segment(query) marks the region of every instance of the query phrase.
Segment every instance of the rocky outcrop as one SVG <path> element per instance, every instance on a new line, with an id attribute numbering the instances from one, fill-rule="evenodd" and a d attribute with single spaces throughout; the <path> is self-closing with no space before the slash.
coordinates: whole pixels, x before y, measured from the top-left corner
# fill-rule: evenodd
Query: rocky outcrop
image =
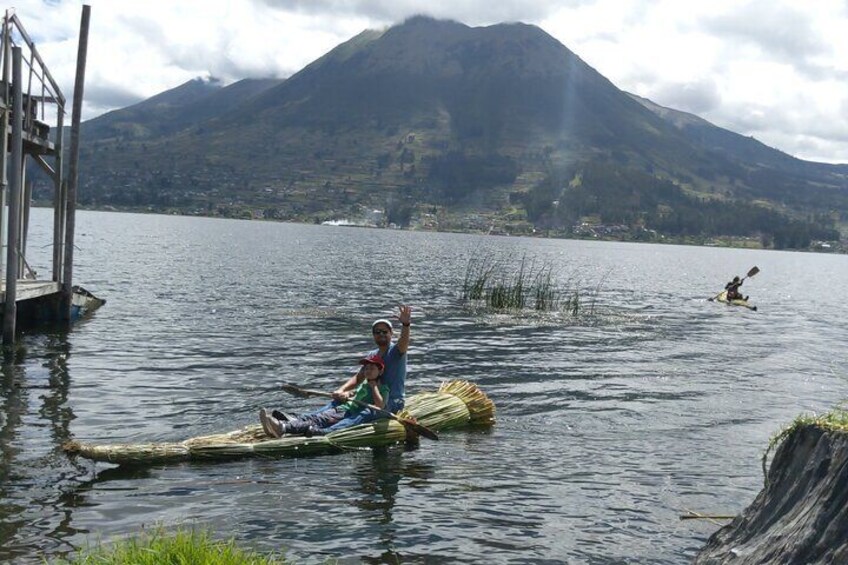
<path id="1" fill-rule="evenodd" d="M 739 564 L 824 564 L 848 563 L 848 434 L 812 425 L 796 427 L 778 447 L 768 472 L 766 485 L 749 507 L 731 523 L 713 534 L 694 560 L 696 565 Z"/>

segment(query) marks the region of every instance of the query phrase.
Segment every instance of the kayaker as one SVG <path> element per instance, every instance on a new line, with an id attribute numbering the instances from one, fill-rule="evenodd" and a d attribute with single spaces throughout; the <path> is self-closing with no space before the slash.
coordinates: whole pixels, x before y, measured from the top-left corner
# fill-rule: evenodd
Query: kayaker
<path id="1" fill-rule="evenodd" d="M 747 297 L 745 297 L 739 292 L 739 288 L 744 282 L 739 276 L 735 276 L 732 281 L 726 284 L 725 289 L 727 293 L 726 298 L 728 301 L 733 300 L 747 300 Z"/>
<path id="2" fill-rule="evenodd" d="M 320 411 L 282 420 L 268 413 L 266 408 L 261 409 L 259 415 L 261 424 L 266 434 L 278 438 L 288 434 L 312 436 L 325 434 L 354 425 L 356 417 L 361 412 L 368 409 L 355 402 L 348 401 L 343 403 L 333 404 Z M 389 395 L 389 387 L 380 380 L 385 370 L 385 363 L 378 354 L 372 353 L 360 360 L 361 368 L 359 372 L 363 374 L 363 380 L 353 391 L 349 397 L 364 403 L 373 405 L 379 408 L 384 408 Z"/>

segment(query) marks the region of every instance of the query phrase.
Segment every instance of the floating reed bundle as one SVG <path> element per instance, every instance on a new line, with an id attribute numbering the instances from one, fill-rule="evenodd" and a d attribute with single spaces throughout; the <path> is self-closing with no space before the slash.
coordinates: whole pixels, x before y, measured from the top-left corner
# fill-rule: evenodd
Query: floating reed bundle
<path id="1" fill-rule="evenodd" d="M 72 456 L 78 456 L 92 460 L 127 465 L 149 464 L 190 460 L 221 459 L 254 456 L 299 456 L 334 453 L 346 450 L 389 445 L 404 441 L 417 441 L 417 437 L 412 437 L 404 425 L 394 420 L 382 419 L 372 423 L 355 426 L 325 435 L 308 438 L 303 436 L 287 436 L 277 439 L 268 437 L 258 423 L 227 433 L 197 437 L 174 443 L 94 445 L 71 441 L 63 445 L 65 452 Z M 438 391 L 415 394 L 407 399 L 406 407 L 398 416 L 405 418 L 415 418 L 417 422 L 432 430 L 443 430 L 467 426 L 489 426 L 495 423 L 495 407 L 489 398 L 475 385 L 467 381 L 454 380 L 442 384 Z"/>

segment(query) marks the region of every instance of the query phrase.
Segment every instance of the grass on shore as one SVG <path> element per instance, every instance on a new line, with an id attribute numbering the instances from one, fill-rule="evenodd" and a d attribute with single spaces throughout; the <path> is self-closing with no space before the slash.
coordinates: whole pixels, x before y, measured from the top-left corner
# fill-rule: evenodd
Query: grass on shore
<path id="1" fill-rule="evenodd" d="M 838 407 L 828 412 L 820 415 L 812 414 L 803 414 L 798 416 L 786 427 L 772 437 L 769 442 L 768 449 L 772 449 L 797 429 L 802 427 L 813 426 L 821 428 L 830 431 L 840 432 L 844 433 L 848 432 L 848 408 Z"/>
<path id="2" fill-rule="evenodd" d="M 467 266 L 461 293 L 462 300 L 481 301 L 488 307 L 498 311 L 531 308 L 540 312 L 563 311 L 577 316 L 582 307 L 579 290 L 575 289 L 570 291 L 558 287 L 554 280 L 552 264 L 537 265 L 536 260 L 523 256 L 517 265 L 512 266 L 488 252 L 471 259 Z M 590 308 L 594 311 L 594 300 Z"/>
<path id="3" fill-rule="evenodd" d="M 817 427 L 828 431 L 842 433 L 848 433 L 848 408 L 840 406 L 826 413 L 818 415 L 814 414 L 803 414 L 798 416 L 787 426 L 770 438 L 769 443 L 762 457 L 762 465 L 764 476 L 767 481 L 767 473 L 766 468 L 768 455 L 773 450 L 785 439 L 800 428 L 811 426 Z"/>
<path id="4" fill-rule="evenodd" d="M 151 531 L 144 531 L 137 536 L 116 541 L 112 543 L 99 543 L 93 547 L 81 549 L 78 554 L 66 559 L 51 561 L 52 565 L 159 565 L 164 563 L 183 564 L 200 564 L 213 563 L 217 565 L 282 565 L 286 563 L 282 556 L 268 555 L 241 549 L 236 546 L 234 540 L 220 541 L 213 540 L 207 531 L 191 529 L 179 529 L 172 533 L 167 533 L 161 526 Z"/>

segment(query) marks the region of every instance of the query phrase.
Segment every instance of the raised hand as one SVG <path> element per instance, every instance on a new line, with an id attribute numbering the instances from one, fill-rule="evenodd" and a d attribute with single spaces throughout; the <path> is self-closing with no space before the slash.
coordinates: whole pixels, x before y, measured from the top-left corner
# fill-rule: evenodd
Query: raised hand
<path id="1" fill-rule="evenodd" d="M 401 333 L 397 343 L 398 350 L 403 354 L 407 352 L 410 340 L 410 327 L 412 316 L 412 307 L 407 305 L 400 305 L 399 308 L 397 317 L 402 325 Z"/>
<path id="2" fill-rule="evenodd" d="M 397 317 L 403 326 L 407 326 L 411 323 L 412 313 L 412 307 L 407 305 L 400 305 Z"/>

